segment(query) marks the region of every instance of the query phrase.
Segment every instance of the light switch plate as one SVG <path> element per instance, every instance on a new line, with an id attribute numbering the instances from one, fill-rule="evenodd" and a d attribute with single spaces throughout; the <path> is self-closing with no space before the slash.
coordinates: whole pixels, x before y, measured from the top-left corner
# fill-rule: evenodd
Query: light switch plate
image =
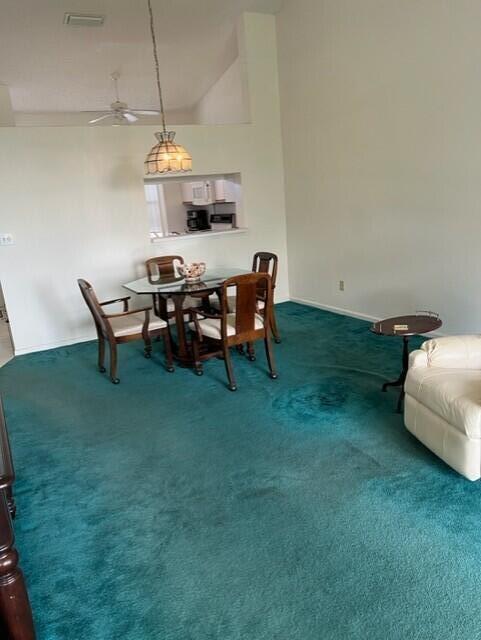
<path id="1" fill-rule="evenodd" d="M 5 246 L 12 245 L 14 244 L 13 235 L 8 233 L 3 233 L 5 234 L 0 234 L 0 246 Z"/>

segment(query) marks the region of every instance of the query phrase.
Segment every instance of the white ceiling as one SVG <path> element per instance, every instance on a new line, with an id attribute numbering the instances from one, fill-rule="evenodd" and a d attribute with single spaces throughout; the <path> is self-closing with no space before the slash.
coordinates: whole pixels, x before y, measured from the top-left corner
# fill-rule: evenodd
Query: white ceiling
<path id="1" fill-rule="evenodd" d="M 147 5 L 147 0 L 0 0 L 0 82 L 9 85 L 14 112 L 100 110 L 105 108 L 113 101 L 113 89 L 110 74 L 117 69 L 120 73 L 120 98 L 134 108 L 156 108 L 157 104 Z M 152 0 L 155 18 L 163 88 L 167 109 L 185 109 L 195 104 L 236 57 L 235 25 L 237 17 L 244 11 L 275 13 L 280 9 L 283 0 Z M 63 24 L 64 13 L 69 11 L 106 15 L 104 27 L 68 27 Z"/>

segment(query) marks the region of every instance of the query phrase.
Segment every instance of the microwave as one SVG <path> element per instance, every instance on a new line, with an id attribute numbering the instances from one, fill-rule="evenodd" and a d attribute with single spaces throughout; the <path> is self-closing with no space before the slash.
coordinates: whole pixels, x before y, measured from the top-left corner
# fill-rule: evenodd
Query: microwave
<path id="1" fill-rule="evenodd" d="M 236 227 L 236 214 L 232 213 L 215 213 L 210 215 L 210 223 L 212 230 L 224 230 L 231 229 Z"/>

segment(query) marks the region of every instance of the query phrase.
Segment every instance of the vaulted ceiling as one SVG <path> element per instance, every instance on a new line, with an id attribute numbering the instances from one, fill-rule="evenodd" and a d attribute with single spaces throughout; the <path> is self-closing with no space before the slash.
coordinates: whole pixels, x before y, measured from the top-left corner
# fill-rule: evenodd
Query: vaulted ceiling
<path id="1" fill-rule="evenodd" d="M 155 108 L 157 103 L 147 7 L 147 0 L 0 0 L 0 82 L 9 85 L 14 112 L 101 110 L 108 106 L 114 98 L 110 75 L 114 70 L 121 73 L 119 85 L 121 99 L 138 108 Z M 245 11 L 276 13 L 280 8 L 283 0 L 152 0 L 157 30 L 162 81 L 168 109 L 185 109 L 194 105 L 236 57 L 235 23 L 238 16 Z M 65 12 L 74 12 L 106 15 L 103 27 L 69 27 L 62 24 Z"/>

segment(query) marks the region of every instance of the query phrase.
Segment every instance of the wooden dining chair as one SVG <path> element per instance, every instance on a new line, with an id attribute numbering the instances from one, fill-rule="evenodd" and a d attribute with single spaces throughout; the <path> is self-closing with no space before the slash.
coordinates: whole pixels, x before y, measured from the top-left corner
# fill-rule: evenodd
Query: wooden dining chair
<path id="1" fill-rule="evenodd" d="M 253 257 L 252 271 L 259 273 L 269 273 L 271 277 L 272 295 L 272 306 L 270 314 L 270 318 L 273 337 L 276 343 L 280 343 L 281 340 L 277 325 L 274 308 L 274 296 L 276 284 L 278 267 L 278 257 L 276 254 L 269 252 L 256 252 Z M 261 284 L 258 290 L 258 306 L 261 310 L 266 303 L 266 297 Z"/>
<path id="2" fill-rule="evenodd" d="M 248 360 L 255 360 L 254 342 L 260 339 L 264 340 L 270 378 L 274 379 L 278 377 L 275 369 L 274 358 L 270 337 L 271 330 L 270 315 L 272 307 L 272 295 L 271 276 L 266 273 L 250 273 L 226 279 L 220 290 L 220 314 L 209 313 L 199 309 L 190 309 L 192 320 L 189 326 L 192 331 L 192 347 L 194 356 L 196 373 L 201 376 L 203 372 L 202 361 L 212 357 L 222 356 L 224 360 L 228 379 L 228 387 L 232 392 L 237 389 L 229 348 L 247 343 Z M 229 308 L 228 295 L 231 288 L 235 289 L 235 301 L 233 309 Z M 262 311 L 258 307 L 258 292 L 262 287 L 264 304 Z M 201 354 L 200 343 L 205 343 L 206 350 Z"/>
<path id="3" fill-rule="evenodd" d="M 98 337 L 98 367 L 101 374 L 106 372 L 104 364 L 105 352 L 105 341 L 109 343 L 110 353 L 110 379 L 115 384 L 121 382 L 117 376 L 117 345 L 126 342 L 144 339 L 144 356 L 150 359 L 152 350 L 151 338 L 158 336 L 163 336 L 167 371 L 174 372 L 170 335 L 168 329 L 167 322 L 155 316 L 151 319 L 150 312 L 153 307 L 145 307 L 137 309 L 129 310 L 129 304 L 130 296 L 123 297 L 102 302 L 99 301 L 90 283 L 83 279 L 77 279 L 83 297 L 92 315 L 95 324 Z M 104 307 L 116 303 L 123 303 L 123 311 L 119 313 L 105 314 Z"/>
<path id="4" fill-rule="evenodd" d="M 278 266 L 278 255 L 268 252 L 256 252 L 253 257 L 252 271 L 258 273 L 267 273 L 271 275 L 272 297 L 272 307 L 270 315 L 272 334 L 276 343 L 280 343 L 281 340 L 277 325 L 274 308 L 274 293 L 276 285 Z M 219 293 L 215 293 L 210 295 L 210 304 L 215 309 L 220 309 Z M 265 306 L 265 293 L 260 285 L 258 292 L 258 306 L 260 310 Z M 235 305 L 235 295 L 231 290 L 228 297 L 229 308 L 233 309 Z"/>
<path id="5" fill-rule="evenodd" d="M 148 259 L 145 263 L 149 283 L 153 284 L 160 283 L 165 279 L 177 277 L 176 266 L 184 263 L 184 257 L 176 255 L 169 255 L 167 256 L 159 256 Z M 172 299 L 164 297 L 156 293 L 152 293 L 152 297 L 154 312 L 157 316 L 165 320 L 171 319 L 175 312 L 174 305 Z"/>
<path id="6" fill-rule="evenodd" d="M 184 257 L 176 255 L 171 255 L 167 256 L 159 256 L 148 259 L 145 263 L 149 283 L 153 284 L 165 282 L 166 279 L 179 277 L 176 270 L 177 266 L 184 263 Z M 154 314 L 168 322 L 175 314 L 175 308 L 173 300 L 154 292 L 152 295 Z M 186 296 L 184 303 L 185 308 L 197 307 L 202 305 L 202 298 L 194 296 Z"/>

